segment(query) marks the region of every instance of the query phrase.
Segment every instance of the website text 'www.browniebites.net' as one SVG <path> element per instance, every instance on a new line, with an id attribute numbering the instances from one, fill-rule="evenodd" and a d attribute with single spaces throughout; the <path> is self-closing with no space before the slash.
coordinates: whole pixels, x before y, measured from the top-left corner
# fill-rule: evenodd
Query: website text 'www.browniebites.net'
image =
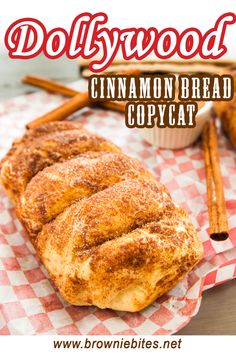
<path id="1" fill-rule="evenodd" d="M 182 349 L 182 339 L 174 340 L 159 340 L 153 339 L 141 338 L 135 339 L 137 338 L 128 339 L 124 338 L 116 339 L 100 339 L 102 340 L 85 338 L 81 340 L 53 340 L 53 348 L 56 349 Z"/>

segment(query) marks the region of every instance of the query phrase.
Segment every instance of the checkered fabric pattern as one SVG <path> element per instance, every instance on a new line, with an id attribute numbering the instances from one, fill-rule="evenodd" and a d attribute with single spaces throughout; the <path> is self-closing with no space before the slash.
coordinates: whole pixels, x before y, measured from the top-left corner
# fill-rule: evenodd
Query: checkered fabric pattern
<path id="1" fill-rule="evenodd" d="M 216 242 L 209 239 L 204 166 L 202 151 L 200 142 L 189 148 L 177 151 L 155 149 L 143 141 L 139 131 L 125 128 L 122 114 L 100 110 L 85 109 L 73 115 L 72 119 L 78 119 L 90 130 L 110 139 L 122 148 L 125 152 L 138 158 L 168 187 L 175 201 L 185 207 L 190 213 L 192 220 L 202 239 L 205 251 L 205 257 L 195 269 L 171 291 L 142 312 L 132 314 L 108 310 L 101 310 L 94 307 L 74 307 L 64 301 L 50 280 L 23 228 L 17 219 L 14 209 L 1 187 L 0 190 L 0 334 L 118 334 L 122 335 L 149 334 L 172 334 L 187 324 L 198 311 L 201 301 L 202 291 L 236 277 L 236 156 L 228 141 L 222 136 L 220 140 L 220 149 L 221 167 L 224 181 L 230 230 L 230 238 L 223 242 Z M 25 123 L 55 107 L 63 98 L 45 93 L 38 93 L 16 98 L 0 104 L 0 158 L 4 155 L 14 139 L 22 134 Z M 82 89 L 86 83 L 80 82 L 72 86 Z"/>

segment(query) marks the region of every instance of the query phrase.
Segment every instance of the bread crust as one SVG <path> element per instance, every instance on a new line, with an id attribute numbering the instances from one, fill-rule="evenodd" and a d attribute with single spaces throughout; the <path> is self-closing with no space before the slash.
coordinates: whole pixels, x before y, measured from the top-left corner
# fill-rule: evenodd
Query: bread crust
<path id="1" fill-rule="evenodd" d="M 174 205 L 169 196 L 156 181 L 126 180 L 79 202 L 68 208 L 53 221 L 45 226 L 37 239 L 37 249 L 44 264 L 66 300 L 75 305 L 95 305 L 99 307 L 133 312 L 142 310 L 158 297 L 162 295 L 169 290 L 192 269 L 202 256 L 202 245 L 184 210 Z M 65 224 L 69 225 L 65 232 Z M 58 262 L 63 258 L 64 262 Z"/>
<path id="2" fill-rule="evenodd" d="M 141 310 L 176 285 L 194 266 L 202 258 L 203 250 L 201 242 L 185 211 L 174 204 L 167 189 L 152 176 L 138 161 L 123 154 L 120 149 L 107 140 L 89 132 L 73 122 L 58 122 L 46 125 L 26 133 L 24 137 L 13 144 L 12 148 L 2 162 L 1 181 L 15 203 L 18 216 L 29 232 L 32 241 L 42 261 L 62 295 L 69 303 L 80 306 L 89 305 L 133 312 Z"/>
<path id="3" fill-rule="evenodd" d="M 56 162 L 64 161 L 87 151 L 109 151 L 120 152 L 119 148 L 106 139 L 91 133 L 83 129 L 75 123 L 69 122 L 63 122 L 62 127 L 58 121 L 55 127 L 51 122 L 40 129 L 38 128 L 27 134 L 21 139 L 15 142 L 7 155 L 3 160 L 1 166 L 1 182 L 13 201 L 16 202 L 25 189 L 30 180 L 40 171 Z"/>
<path id="4" fill-rule="evenodd" d="M 30 181 L 20 198 L 17 208 L 17 213 L 29 233 L 32 237 L 38 233 L 42 228 L 42 226 L 52 220 L 66 208 L 74 202 L 92 195 L 127 178 L 134 179 L 145 177 L 147 179 L 153 179 L 153 176 L 143 167 L 139 161 L 120 153 L 100 152 L 95 153 L 89 152 L 62 163 L 56 163 L 40 172 Z"/>

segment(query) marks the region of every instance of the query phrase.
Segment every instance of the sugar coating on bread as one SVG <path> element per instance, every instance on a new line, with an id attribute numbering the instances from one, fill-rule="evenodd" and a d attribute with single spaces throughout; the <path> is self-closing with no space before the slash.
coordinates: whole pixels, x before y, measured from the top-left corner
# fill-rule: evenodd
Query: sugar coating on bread
<path id="1" fill-rule="evenodd" d="M 43 225 L 53 219 L 67 207 L 74 202 L 90 196 L 119 182 L 128 178 L 133 179 L 143 178 L 152 179 L 152 175 L 145 169 L 139 161 L 120 153 L 106 152 L 89 152 L 60 163 L 56 163 L 44 169 L 31 179 L 26 188 L 19 199 L 17 211 L 26 228 L 31 235 L 36 234 L 40 231 Z"/>
<path id="2" fill-rule="evenodd" d="M 58 121 L 55 127 L 53 123 L 48 123 L 44 128 L 33 130 L 32 133 L 28 133 L 21 139 L 14 143 L 6 157 L 2 162 L 1 167 L 1 180 L 4 187 L 9 193 L 12 199 L 16 201 L 23 192 L 31 179 L 40 171 L 56 162 L 63 161 L 88 151 L 111 151 L 118 152 L 121 150 L 109 141 L 95 134 L 90 133 L 79 126 L 75 123 L 69 122 L 63 122 L 61 127 Z"/>
<path id="3" fill-rule="evenodd" d="M 42 261 L 62 295 L 69 303 L 80 306 L 87 305 L 95 305 L 99 307 L 133 312 L 141 310 L 172 288 L 192 269 L 202 257 L 203 251 L 202 244 L 186 212 L 180 207 L 176 206 L 166 188 L 160 183 L 144 168 L 140 162 L 122 153 L 120 149 L 108 140 L 86 131 L 82 126 L 72 122 L 55 122 L 27 132 L 23 138 L 16 141 L 2 162 L 1 169 L 1 182 L 16 204 L 17 215 L 28 231 L 32 241 Z"/>

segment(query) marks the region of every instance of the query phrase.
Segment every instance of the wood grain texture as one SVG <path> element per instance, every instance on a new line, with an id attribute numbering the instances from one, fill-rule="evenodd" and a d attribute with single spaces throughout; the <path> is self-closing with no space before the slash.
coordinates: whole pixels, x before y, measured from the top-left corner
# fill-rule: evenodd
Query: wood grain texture
<path id="1" fill-rule="evenodd" d="M 202 302 L 199 313 L 190 322 L 187 326 L 177 333 L 179 335 L 236 335 L 236 279 L 228 282 L 221 285 L 208 290 L 203 293 L 203 297 Z"/>

